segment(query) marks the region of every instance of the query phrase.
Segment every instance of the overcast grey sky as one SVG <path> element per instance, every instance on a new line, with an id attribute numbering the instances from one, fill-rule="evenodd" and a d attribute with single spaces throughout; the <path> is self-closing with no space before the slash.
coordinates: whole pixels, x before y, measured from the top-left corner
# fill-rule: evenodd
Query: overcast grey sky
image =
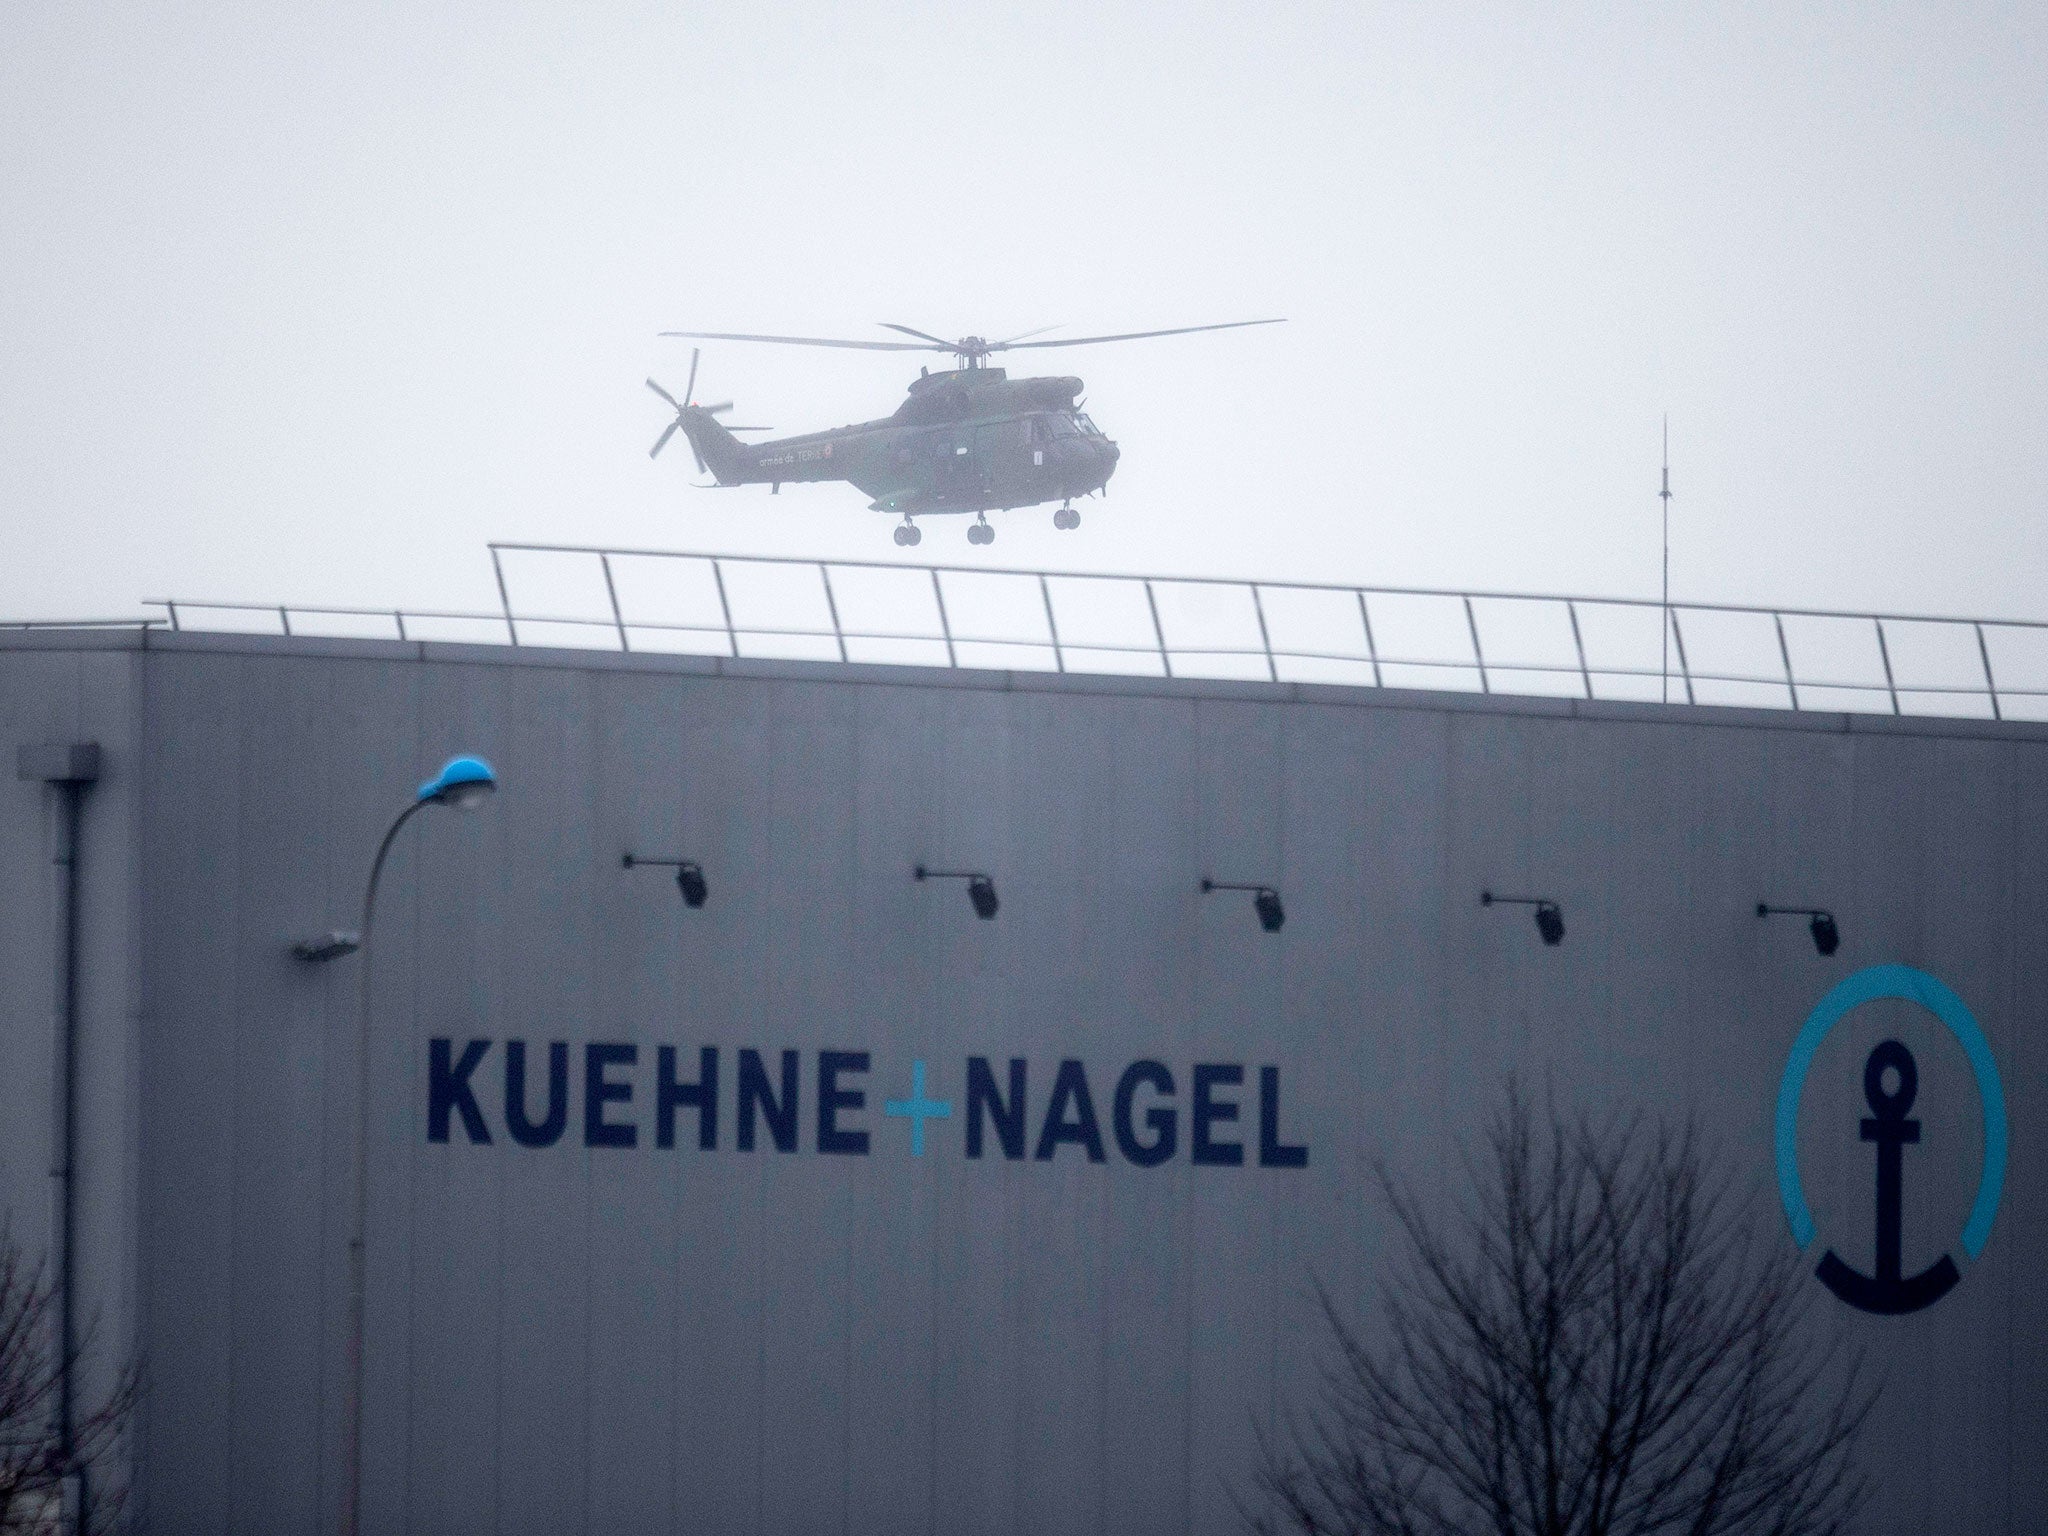
<path id="1" fill-rule="evenodd" d="M 2048 8 L 2036 5 L 1469 7 L 1358 5 L 423 5 L 358 8 L 14 4 L 0 26 L 0 617 L 130 612 L 145 595 L 481 607 L 491 600 L 486 538 L 1655 595 L 1658 418 L 1672 415 L 1675 591 L 1689 597 L 2047 618 L 2048 376 Z M 985 551 L 944 518 L 908 553 L 850 486 L 699 492 L 686 453 L 646 456 L 665 419 L 643 376 L 682 386 L 690 344 L 655 338 L 668 327 L 865 336 L 886 319 L 953 336 L 1065 324 L 1081 334 L 1271 315 L 1289 326 L 1024 356 L 1087 380 L 1088 408 L 1125 450 L 1109 495 L 1073 534 L 1053 531 L 1049 508 L 1006 515 Z M 789 432 L 891 411 L 918 358 L 711 344 L 698 393 Z"/>

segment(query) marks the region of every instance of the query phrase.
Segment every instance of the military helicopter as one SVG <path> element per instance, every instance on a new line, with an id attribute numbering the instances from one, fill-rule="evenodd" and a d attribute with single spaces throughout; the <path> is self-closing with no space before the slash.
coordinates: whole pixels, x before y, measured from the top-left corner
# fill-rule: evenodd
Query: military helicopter
<path id="1" fill-rule="evenodd" d="M 767 442 L 745 443 L 735 433 L 768 429 L 723 426 L 717 419 L 732 402 L 700 407 L 692 400 L 701 349 L 693 349 L 688 383 L 680 400 L 650 378 L 647 383 L 676 413 L 649 453 L 656 456 L 679 429 L 685 435 L 700 472 L 710 472 L 719 488 L 766 483 L 775 494 L 783 483 L 845 480 L 872 498 L 871 509 L 902 517 L 893 535 L 898 546 L 917 545 L 922 535 L 913 518 L 928 514 L 974 514 L 968 541 L 986 546 L 995 536 L 986 514 L 1057 501 L 1053 526 L 1070 531 L 1081 522 L 1073 500 L 1102 491 L 1117 465 L 1120 451 L 1081 408 L 1082 380 L 1072 376 L 1013 379 L 988 359 L 1007 350 L 1078 346 L 1269 324 L 1280 320 L 1247 321 L 1040 341 L 1050 327 L 995 342 L 975 335 L 949 341 L 903 325 L 884 324 L 913 341 L 870 340 L 672 331 L 666 337 L 887 351 L 928 351 L 949 354 L 958 366 L 937 373 L 922 368 L 903 403 L 887 418 Z"/>

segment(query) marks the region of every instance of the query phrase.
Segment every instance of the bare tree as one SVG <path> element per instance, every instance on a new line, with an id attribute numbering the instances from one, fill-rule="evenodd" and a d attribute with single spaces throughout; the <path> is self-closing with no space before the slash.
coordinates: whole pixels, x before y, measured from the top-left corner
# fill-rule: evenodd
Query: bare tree
<path id="1" fill-rule="evenodd" d="M 1741 1189 L 1705 1155 L 1691 1123 L 1676 1131 L 1548 1113 L 1542 1126 L 1513 1086 L 1472 1167 L 1473 1194 L 1442 1221 L 1381 1170 L 1404 1250 L 1386 1286 L 1384 1311 L 1367 1336 L 1321 1294 L 1335 1348 L 1316 1407 L 1263 1438 L 1251 1523 L 1262 1536 L 1653 1536 L 1824 1536 L 1849 1530 L 1862 1497 L 1851 1450 L 1872 1398 L 1830 1334 L 1808 1326 L 1809 1278 L 1789 1249 L 1756 1240 Z"/>
<path id="2" fill-rule="evenodd" d="M 58 1409 L 65 1382 L 55 1338 L 55 1298 L 42 1264 L 29 1260 L 7 1226 L 0 1224 L 0 1533 L 37 1532 L 54 1527 L 62 1507 L 64 1479 L 74 1473 L 89 1474 L 83 1479 L 85 1523 L 90 1530 L 104 1530 L 118 1521 L 126 1493 L 115 1462 L 137 1395 L 136 1373 L 125 1369 L 108 1397 L 98 1407 L 73 1415 L 66 1448 Z"/>

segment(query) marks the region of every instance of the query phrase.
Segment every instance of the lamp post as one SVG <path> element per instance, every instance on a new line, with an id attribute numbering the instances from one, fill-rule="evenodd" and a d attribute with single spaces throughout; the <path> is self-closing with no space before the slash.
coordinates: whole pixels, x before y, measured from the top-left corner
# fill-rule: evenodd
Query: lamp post
<path id="1" fill-rule="evenodd" d="M 354 1138 L 352 1208 L 349 1247 L 349 1285 L 345 1409 L 345 1466 L 339 1527 L 341 1536 L 359 1536 L 362 1483 L 362 1412 L 366 1294 L 365 1249 L 369 1120 L 369 1052 L 372 994 L 370 944 L 375 902 L 384 862 L 401 828 L 419 811 L 433 804 L 471 810 L 497 788 L 496 776 L 487 762 L 471 755 L 450 758 L 435 777 L 420 785 L 413 800 L 391 822 L 377 848 L 366 887 L 359 929 L 353 934 L 339 931 L 294 946 L 294 954 L 307 961 L 324 961 L 360 950 L 363 958 L 360 972 L 356 1051 L 356 1133 Z"/>

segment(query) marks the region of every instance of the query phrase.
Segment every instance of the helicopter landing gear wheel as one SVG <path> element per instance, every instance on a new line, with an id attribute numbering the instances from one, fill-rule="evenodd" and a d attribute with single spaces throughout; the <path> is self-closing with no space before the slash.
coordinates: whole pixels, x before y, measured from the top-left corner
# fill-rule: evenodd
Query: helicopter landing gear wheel
<path id="1" fill-rule="evenodd" d="M 995 529 L 983 519 L 968 528 L 968 539 L 971 544 L 987 545 L 992 543 L 995 535 Z"/>
<path id="2" fill-rule="evenodd" d="M 921 531 L 906 517 L 905 521 L 893 531 L 894 542 L 900 546 L 915 546 L 921 542 Z"/>
<path id="3" fill-rule="evenodd" d="M 1056 529 L 1070 530 L 1078 527 L 1080 520 L 1079 511 L 1071 507 L 1062 507 L 1055 512 L 1053 521 Z"/>

